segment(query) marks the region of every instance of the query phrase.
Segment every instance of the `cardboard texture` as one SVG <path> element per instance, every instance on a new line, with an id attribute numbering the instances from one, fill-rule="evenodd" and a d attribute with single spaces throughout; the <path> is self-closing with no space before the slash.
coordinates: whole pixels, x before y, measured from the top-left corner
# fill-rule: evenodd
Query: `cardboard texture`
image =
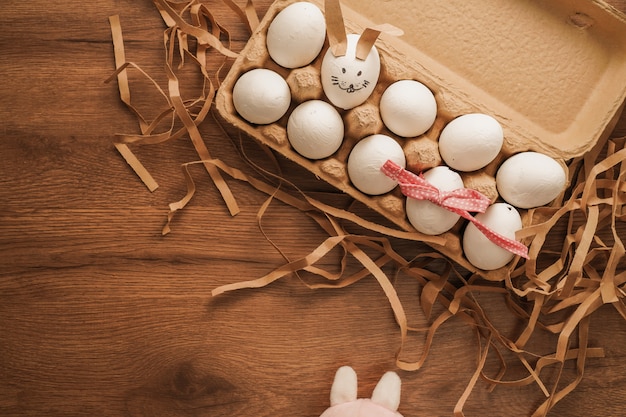
<path id="1" fill-rule="evenodd" d="M 585 0 L 571 1 L 496 1 L 481 0 L 469 2 L 458 0 L 439 2 L 400 0 L 377 2 L 360 2 L 356 0 L 345 0 L 341 3 L 358 11 L 363 16 L 371 16 L 391 22 L 404 30 L 405 34 L 401 39 L 384 39 L 408 59 L 407 66 L 421 65 L 424 77 L 441 88 L 440 97 L 443 107 L 454 109 L 461 104 L 476 106 L 493 115 L 505 126 L 508 145 L 512 150 L 528 148 L 559 158 L 568 159 L 581 155 L 599 140 L 626 97 L 626 17 L 602 2 Z"/>
<path id="2" fill-rule="evenodd" d="M 403 0 L 377 2 L 341 1 L 347 33 L 362 33 L 365 28 L 384 23 L 391 23 L 404 31 L 404 35 L 398 38 L 382 34 L 376 43 L 381 59 L 381 76 L 372 96 L 362 105 L 347 111 L 340 111 L 345 124 L 344 142 L 336 153 L 324 160 L 308 160 L 292 150 L 286 136 L 286 125 L 290 112 L 300 103 L 309 99 L 326 99 L 317 79 L 322 58 L 328 47 L 328 39 L 319 57 L 308 67 L 290 70 L 279 66 L 269 58 L 265 44 L 266 30 L 276 14 L 295 0 L 279 0 L 272 5 L 224 80 L 216 98 L 217 109 L 225 120 L 379 213 L 404 230 L 417 233 L 407 220 L 404 205 L 405 198 L 397 189 L 383 196 L 367 196 L 352 186 L 346 172 L 346 161 L 352 147 L 362 138 L 373 133 L 382 133 L 393 137 L 402 145 L 407 157 L 407 167 L 415 172 L 441 164 L 436 142 L 443 127 L 456 116 L 477 112 L 493 115 L 503 127 L 505 139 L 501 153 L 492 163 L 478 171 L 462 174 L 466 187 L 479 190 L 495 201 L 498 197 L 494 177 L 498 167 L 505 159 L 516 153 L 530 150 L 544 153 L 564 163 L 571 158 L 581 156 L 609 134 L 621 111 L 626 97 L 626 17 L 602 2 L 583 0 L 545 2 L 520 0 L 498 2 L 497 8 L 488 0 L 434 2 Z M 432 128 L 418 138 L 400 138 L 385 128 L 380 119 L 377 106 L 381 95 L 390 84 L 401 79 L 414 79 L 426 85 L 435 95 L 438 107 L 437 118 Z M 254 68 L 267 68 L 276 71 L 289 82 L 292 92 L 292 104 L 287 114 L 275 123 L 268 125 L 252 125 L 237 114 L 232 101 L 233 85 L 242 74 Z M 452 230 L 444 234 L 446 245 L 431 245 L 469 270 L 481 273 L 464 258 L 460 242 L 463 223 L 459 222 Z M 324 2 L 312 0 L 321 10 Z"/>

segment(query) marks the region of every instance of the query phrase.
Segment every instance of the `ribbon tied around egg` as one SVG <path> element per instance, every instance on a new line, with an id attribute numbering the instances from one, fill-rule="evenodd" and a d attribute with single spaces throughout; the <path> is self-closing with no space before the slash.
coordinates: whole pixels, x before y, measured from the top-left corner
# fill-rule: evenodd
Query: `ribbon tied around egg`
<path id="1" fill-rule="evenodd" d="M 492 230 L 474 217 L 468 212 L 478 212 L 483 213 L 490 206 L 491 202 L 484 194 L 472 189 L 462 188 L 450 191 L 443 191 L 434 186 L 421 176 L 415 174 L 401 167 L 392 161 L 388 159 L 380 169 L 386 176 L 398 182 L 401 192 L 408 197 L 419 200 L 427 200 L 470 221 L 492 242 L 514 254 L 528 259 L 528 248 L 522 243 L 502 235 Z"/>

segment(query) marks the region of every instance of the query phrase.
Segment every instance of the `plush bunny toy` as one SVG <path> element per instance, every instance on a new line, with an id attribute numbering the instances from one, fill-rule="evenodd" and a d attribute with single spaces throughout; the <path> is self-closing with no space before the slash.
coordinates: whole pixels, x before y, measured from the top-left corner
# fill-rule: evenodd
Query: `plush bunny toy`
<path id="1" fill-rule="evenodd" d="M 322 413 L 321 417 L 403 417 L 397 410 L 400 401 L 401 385 L 401 381 L 398 375 L 394 372 L 388 372 L 383 375 L 376 386 L 370 399 L 357 399 L 357 376 L 355 371 L 349 366 L 343 366 L 337 370 L 330 394 L 330 402 L 331 406 Z"/>

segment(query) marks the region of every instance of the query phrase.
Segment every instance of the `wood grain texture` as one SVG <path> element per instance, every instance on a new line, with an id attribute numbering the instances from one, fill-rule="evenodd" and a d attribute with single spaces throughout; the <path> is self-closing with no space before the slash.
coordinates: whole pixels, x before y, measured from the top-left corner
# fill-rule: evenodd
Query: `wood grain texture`
<path id="1" fill-rule="evenodd" d="M 114 133 L 136 133 L 136 122 L 119 100 L 116 83 L 103 83 L 115 69 L 108 16 L 120 14 L 128 57 L 164 84 L 162 36 L 164 26 L 151 0 L 66 1 L 62 2 L 7 0 L 0 11 L 1 47 L 0 142 L 0 300 L 0 416 L 64 416 L 317 416 L 328 406 L 328 392 L 336 368 L 349 363 L 360 376 L 359 396 L 369 396 L 380 375 L 394 366 L 394 357 L 400 345 L 399 332 L 387 300 L 377 282 L 370 277 L 342 290 L 309 290 L 295 276 L 260 290 L 247 290 L 212 298 L 211 290 L 222 284 L 261 277 L 286 262 L 260 231 L 255 215 L 267 197 L 244 183 L 229 180 L 243 212 L 232 218 L 201 167 L 192 168 L 199 190 L 191 205 L 175 218 L 171 235 L 161 236 L 168 204 L 184 196 L 185 187 L 179 164 L 198 158 L 186 138 L 161 146 L 136 148 L 139 157 L 157 178 L 161 188 L 149 194 L 113 148 Z M 401 372 L 403 391 L 400 411 L 407 417 L 453 415 L 453 408 L 475 369 L 478 351 L 474 333 L 462 320 L 453 319 L 440 328 L 425 366 L 417 372 Z M 606 358 L 589 360 L 582 385 L 554 409 L 552 416 L 592 417 L 624 415 L 626 323 L 608 306 L 592 317 L 591 345 L 605 347 Z M 264 230 L 290 260 L 305 256 L 327 237 L 313 221 L 293 208 L 274 201 L 263 221 Z M 544 399 L 536 385 L 490 391 L 480 382 L 465 408 L 466 416 L 525 416 Z M 286 176 L 315 197 L 345 207 L 349 200 L 297 166 L 280 159 Z M 250 173 L 234 146 L 212 122 L 200 126 L 213 155 Z M 419 308 L 419 284 L 403 278 L 397 284 L 412 325 L 425 326 L 428 322 Z M 477 293 L 503 331 L 513 332 L 519 325 L 498 296 Z M 241 49 L 247 37 L 245 28 L 220 1 L 209 2 L 225 25 L 233 28 L 234 49 Z M 132 94 L 143 109 L 159 98 L 145 79 L 134 74 L 131 79 Z M 423 333 L 410 337 L 406 355 L 417 359 L 424 344 Z M 538 352 L 549 353 L 555 337 L 542 334 L 533 343 Z M 424 247 L 393 239 L 395 249 L 408 256 Z M 320 266 L 335 270 L 342 253 L 331 254 Z M 262 159 L 262 151 L 244 138 L 245 148 L 254 159 Z M 623 115 L 614 134 L 625 135 L 626 119 Z M 199 81 L 191 78 L 184 88 L 191 93 Z M 254 2 L 262 15 L 270 0 Z M 524 373 L 520 366 L 510 369 L 511 379 Z M 574 375 L 573 365 L 566 364 L 566 381 Z M 614 0 L 610 3 L 626 12 L 626 2 Z"/>

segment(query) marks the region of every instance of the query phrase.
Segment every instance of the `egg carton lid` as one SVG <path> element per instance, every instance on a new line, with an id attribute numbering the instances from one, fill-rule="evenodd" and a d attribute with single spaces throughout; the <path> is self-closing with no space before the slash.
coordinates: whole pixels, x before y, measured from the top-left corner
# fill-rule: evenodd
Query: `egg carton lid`
<path id="1" fill-rule="evenodd" d="M 557 158 L 569 159 L 582 155 L 611 132 L 620 114 L 626 97 L 626 16 L 606 3 L 596 0 L 554 0 L 549 2 L 538 0 L 450 0 L 443 2 L 424 0 L 365 1 L 361 0 L 341 0 L 344 17 L 364 27 L 390 22 L 404 31 L 404 35 L 398 38 L 381 35 L 381 41 L 395 48 L 417 67 L 421 68 L 426 76 L 454 94 L 461 94 L 478 107 L 500 119 L 514 135 L 508 135 L 508 139 L 523 142 L 526 148 L 542 152 Z M 314 0 L 321 8 L 324 2 Z"/>
<path id="2" fill-rule="evenodd" d="M 493 115 L 504 127 L 506 155 L 529 150 L 541 152 L 562 162 L 583 154 L 609 135 L 618 118 L 626 97 L 626 16 L 600 1 L 578 0 L 554 0 L 547 4 L 541 0 L 487 0 L 432 2 L 421 0 L 366 1 L 341 0 L 342 12 L 348 33 L 361 33 L 364 28 L 384 23 L 391 23 L 406 32 L 401 38 L 382 33 L 376 43 L 390 78 L 400 74 L 419 75 L 419 79 L 436 93 L 442 120 L 449 120 L 456 115 L 478 112 Z M 278 12 L 298 0 L 277 0 L 273 4 L 219 88 L 216 100 L 217 110 L 227 121 L 366 205 L 406 231 L 417 233 L 407 220 L 404 212 L 400 215 L 394 209 L 402 204 L 396 195 L 370 197 L 360 193 L 344 178 L 337 178 L 321 168 L 321 162 L 306 159 L 273 137 L 276 125 L 258 126 L 246 122 L 237 115 L 232 102 L 232 89 L 237 77 L 248 70 L 267 63 L 263 32 Z M 460 238 L 456 233 L 445 232 L 445 244 L 428 243 L 433 248 L 450 257 L 469 270 L 497 279 L 500 271 L 481 271 L 471 265 L 462 255 Z M 324 9 L 324 0 L 306 0 L 315 4 Z"/>

